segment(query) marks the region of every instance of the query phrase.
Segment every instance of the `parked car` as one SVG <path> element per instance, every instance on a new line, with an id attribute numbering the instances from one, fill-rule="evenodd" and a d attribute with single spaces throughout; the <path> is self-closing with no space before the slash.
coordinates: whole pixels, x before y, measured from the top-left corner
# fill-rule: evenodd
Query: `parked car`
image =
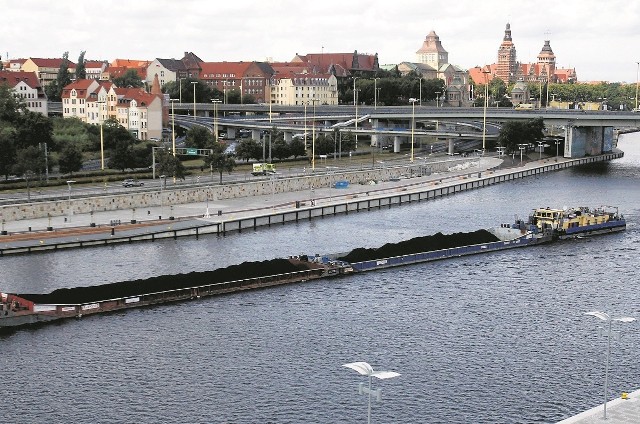
<path id="1" fill-rule="evenodd" d="M 122 186 L 125 187 L 129 187 L 142 186 L 145 184 L 144 183 L 136 179 L 126 179 L 122 182 Z"/>

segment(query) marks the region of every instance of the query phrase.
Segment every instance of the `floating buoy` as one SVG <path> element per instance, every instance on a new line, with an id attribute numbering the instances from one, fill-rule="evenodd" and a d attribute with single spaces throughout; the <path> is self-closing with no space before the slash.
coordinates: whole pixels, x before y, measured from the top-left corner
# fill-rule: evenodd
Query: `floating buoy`
<path id="1" fill-rule="evenodd" d="M 626 392 L 622 392 L 621 398 L 625 400 L 628 400 L 629 398 L 628 393 Z"/>

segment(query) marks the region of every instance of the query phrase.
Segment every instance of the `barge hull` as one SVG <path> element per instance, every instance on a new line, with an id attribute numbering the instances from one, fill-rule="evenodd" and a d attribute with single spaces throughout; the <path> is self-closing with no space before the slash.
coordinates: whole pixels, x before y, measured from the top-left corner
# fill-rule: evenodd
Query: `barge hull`
<path id="1" fill-rule="evenodd" d="M 493 242 L 432 251 L 386 258 L 350 263 L 356 272 L 363 272 L 386 268 L 408 265 L 470 255 L 485 253 L 535 245 L 552 241 L 551 237 L 543 236 L 533 237 L 526 236 L 510 240 Z"/>

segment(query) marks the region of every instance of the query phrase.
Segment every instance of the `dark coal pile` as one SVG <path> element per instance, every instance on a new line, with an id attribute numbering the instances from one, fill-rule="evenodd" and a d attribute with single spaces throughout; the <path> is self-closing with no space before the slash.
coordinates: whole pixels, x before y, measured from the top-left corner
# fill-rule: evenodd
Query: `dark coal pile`
<path id="1" fill-rule="evenodd" d="M 159 276 L 141 280 L 126 281 L 90 287 L 81 287 L 58 289 L 48 294 L 21 294 L 20 296 L 35 303 L 46 304 L 69 304 L 86 303 L 115 298 L 134 296 L 143 294 L 184 288 L 279 274 L 294 272 L 309 269 L 305 264 L 295 265 L 286 259 L 275 259 L 266 261 L 248 262 L 211 271 L 195 272 L 184 274 Z"/>
<path id="2" fill-rule="evenodd" d="M 444 249 L 463 246 L 500 241 L 498 238 L 487 230 L 483 229 L 467 233 L 455 233 L 446 235 L 439 232 L 433 235 L 413 238 L 408 240 L 397 243 L 389 243 L 377 248 L 361 248 L 355 249 L 345 256 L 338 259 L 349 262 L 359 262 L 392 257 Z"/>

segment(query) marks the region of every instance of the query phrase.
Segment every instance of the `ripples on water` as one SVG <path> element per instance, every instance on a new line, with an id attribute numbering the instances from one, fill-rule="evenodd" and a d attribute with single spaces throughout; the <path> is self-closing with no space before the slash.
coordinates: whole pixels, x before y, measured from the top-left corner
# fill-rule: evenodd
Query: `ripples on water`
<path id="1" fill-rule="evenodd" d="M 359 246 L 369 247 L 436 232 L 468 231 L 512 221 L 515 213 L 524 217 L 535 206 L 618 204 L 630 223 L 626 233 L 362 274 L 334 280 L 312 282 L 92 317 L 23 330 L 0 337 L 5 382 L 0 389 L 3 417 L 8 421 L 30 423 L 71 421 L 75 422 L 312 423 L 350 423 L 366 421 L 367 399 L 357 394 L 357 384 L 366 380 L 340 364 L 364 359 L 378 369 L 398 370 L 402 376 L 373 384 L 383 388 L 383 400 L 372 404 L 372 422 L 399 423 L 551 423 L 601 403 L 605 340 L 597 336 L 597 319 L 582 315 L 591 309 L 638 316 L 637 269 L 640 212 L 637 179 L 640 162 L 639 136 L 631 136 L 620 142 L 626 158 L 607 165 L 568 170 L 423 203 L 226 236 L 80 250 L 1 259 L 0 280 L 3 290 L 47 292 L 59 287 L 83 285 L 216 268 L 236 263 L 301 253 L 345 252 Z M 623 326 L 624 337 L 613 344 L 610 380 L 612 396 L 638 387 L 638 323 Z"/>

